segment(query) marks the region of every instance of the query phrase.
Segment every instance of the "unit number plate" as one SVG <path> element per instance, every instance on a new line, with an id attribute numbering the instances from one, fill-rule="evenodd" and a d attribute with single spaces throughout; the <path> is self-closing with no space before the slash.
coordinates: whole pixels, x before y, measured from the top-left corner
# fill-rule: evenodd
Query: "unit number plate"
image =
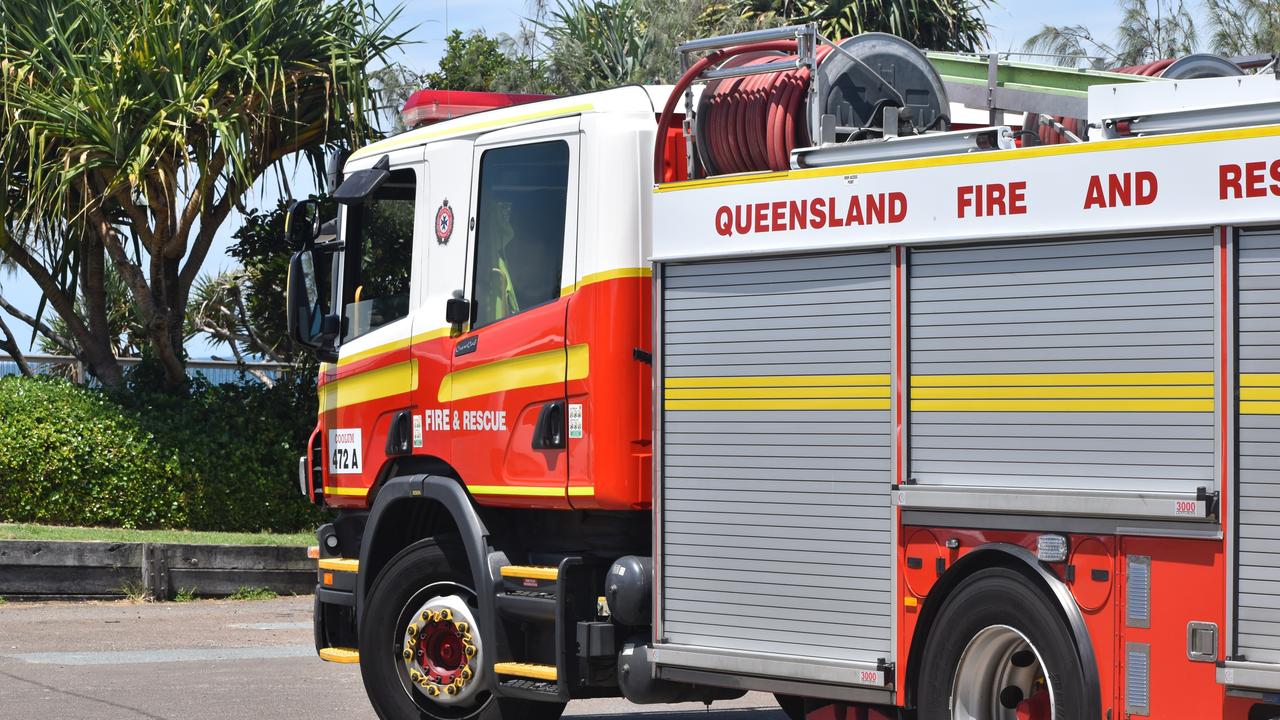
<path id="1" fill-rule="evenodd" d="M 328 436 L 329 470 L 330 474 L 360 474 L 362 467 L 362 452 L 361 429 L 357 428 L 349 429 L 330 429 Z"/>

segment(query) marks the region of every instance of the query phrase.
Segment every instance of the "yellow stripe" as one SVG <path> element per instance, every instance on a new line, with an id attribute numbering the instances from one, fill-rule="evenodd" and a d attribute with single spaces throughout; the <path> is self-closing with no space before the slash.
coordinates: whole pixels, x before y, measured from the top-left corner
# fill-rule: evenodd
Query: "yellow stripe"
<path id="1" fill-rule="evenodd" d="M 558 568 L 553 566 L 528 566 L 510 565 L 500 568 L 500 573 L 502 577 L 526 578 L 553 581 L 558 579 Z"/>
<path id="2" fill-rule="evenodd" d="M 566 495 L 573 497 L 587 497 L 594 496 L 594 486 L 571 486 L 566 489 L 559 486 L 509 486 L 487 485 L 467 485 L 467 489 L 474 495 L 518 496 L 523 497 L 560 497 Z"/>
<path id="3" fill-rule="evenodd" d="M 886 374 L 867 374 L 862 375 L 751 376 L 745 377 L 718 377 L 666 378 L 664 384 L 665 388 L 750 387 L 843 387 L 888 385 L 891 377 Z"/>
<path id="4" fill-rule="evenodd" d="M 975 411 L 998 412 L 1210 412 L 1214 410 L 1214 401 L 1210 399 L 1160 399 L 1138 400 L 1118 399 L 1114 400 L 1096 399 L 1041 399 L 1007 400 L 912 400 L 910 404 L 912 412 L 943 411 L 964 412 Z"/>
<path id="5" fill-rule="evenodd" d="M 320 408 L 322 412 L 396 395 L 410 393 L 417 390 L 419 378 L 417 360 L 413 359 L 406 362 L 396 363 L 334 380 L 319 387 Z"/>
<path id="6" fill-rule="evenodd" d="M 1172 398 L 1214 398 L 1214 389 L 1212 385 L 1181 386 L 1177 385 L 1151 386 L 1118 386 L 1068 386 L 1062 387 L 1042 386 L 986 387 L 934 387 L 912 388 L 911 399 L 1036 399 L 1075 398 L 1101 399 Z"/>
<path id="7" fill-rule="evenodd" d="M 324 495 L 341 496 L 354 496 L 363 497 L 368 494 L 368 488 L 339 487 L 335 486 L 324 486 L 323 491 Z"/>
<path id="8" fill-rule="evenodd" d="M 330 662 L 349 664 L 359 662 L 359 651 L 351 648 L 340 648 L 332 647 L 330 648 L 322 648 L 319 652 L 319 657 L 323 660 Z"/>
<path id="9" fill-rule="evenodd" d="M 371 357 L 395 350 L 408 347 L 413 344 L 451 335 L 451 328 L 443 327 L 413 335 L 407 343 L 404 339 L 397 340 L 354 353 L 340 357 L 337 364 L 340 367 Z"/>
<path id="10" fill-rule="evenodd" d="M 496 674 L 529 678 L 553 682 L 557 681 L 557 671 L 555 666 L 513 662 L 494 663 L 493 669 Z"/>
<path id="11" fill-rule="evenodd" d="M 1280 387 L 1280 374 L 1255 373 L 1253 374 L 1243 374 L 1240 378 L 1240 387 Z"/>
<path id="12" fill-rule="evenodd" d="M 670 192 L 696 188 L 739 185 L 786 179 L 817 178 L 923 168 L 955 166 L 1078 154 L 1185 145 L 1230 140 L 1262 138 L 1280 135 L 1280 124 L 1257 127 L 1209 131 L 1070 144 L 1038 146 L 1026 148 L 934 157 L 779 172 L 745 174 L 662 184 L 655 187 L 654 192 Z"/>
<path id="13" fill-rule="evenodd" d="M 886 410 L 890 408 L 890 399 L 794 399 L 789 398 L 772 400 L 666 400 L 663 407 L 667 410 Z"/>
<path id="14" fill-rule="evenodd" d="M 1149 385 L 1213 385 L 1215 375 L 1211 372 L 1153 372 L 1147 373 L 1002 374 L 946 375 L 914 375 L 909 379 L 914 393 L 916 388 L 927 387 L 991 387 L 1014 386 L 1100 386 L 1109 385 L 1126 386 Z"/>
<path id="15" fill-rule="evenodd" d="M 447 374 L 442 380 L 438 393 L 438 402 L 455 401 L 477 396 L 586 378 L 589 373 L 589 347 L 585 343 L 566 348 L 529 354 L 501 360 Z"/>
<path id="16" fill-rule="evenodd" d="M 328 570 L 342 572 L 356 573 L 359 569 L 359 559 L 337 558 L 323 558 L 318 561 L 318 568 L 321 570 Z"/>
<path id="17" fill-rule="evenodd" d="M 806 398 L 889 398 L 891 388 L 885 386 L 843 387 L 778 387 L 669 389 L 665 391 L 665 399 L 748 399 L 781 398 L 799 399 Z"/>
<path id="18" fill-rule="evenodd" d="M 568 295 L 588 285 L 615 279 L 630 278 L 649 278 L 653 275 L 650 267 L 627 267 L 593 273 L 586 275 L 575 285 L 564 286 L 561 290 L 561 297 Z"/>
<path id="19" fill-rule="evenodd" d="M 353 153 L 350 160 L 355 160 L 372 155 L 386 152 L 394 148 L 422 144 L 433 139 L 466 134 L 480 130 L 561 116 L 570 116 L 592 111 L 595 106 L 588 103 L 548 109 L 517 115 L 504 115 L 483 121 L 466 124 L 453 125 L 443 124 L 431 130 L 412 131 L 392 139 L 382 141 L 365 147 Z"/>
<path id="20" fill-rule="evenodd" d="M 1280 402 L 1240 402 L 1240 413 L 1246 415 L 1280 415 Z"/>
<path id="21" fill-rule="evenodd" d="M 1240 391 L 1240 400 L 1260 400 L 1264 401 L 1275 400 L 1280 400 L 1280 387 L 1272 386 L 1243 386 L 1243 382 Z"/>

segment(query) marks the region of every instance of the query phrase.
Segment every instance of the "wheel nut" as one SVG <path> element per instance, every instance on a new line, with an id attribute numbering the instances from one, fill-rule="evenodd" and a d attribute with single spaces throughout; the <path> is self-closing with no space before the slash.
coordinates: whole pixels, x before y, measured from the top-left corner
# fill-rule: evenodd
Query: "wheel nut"
<path id="1" fill-rule="evenodd" d="M 464 682 L 470 680 L 473 674 L 470 668 L 464 667 L 460 673 L 460 677 Z"/>
<path id="2" fill-rule="evenodd" d="M 450 684 L 450 685 L 445 686 L 445 693 L 448 695 L 455 695 L 459 689 L 454 685 Z"/>
<path id="3" fill-rule="evenodd" d="M 466 635 L 469 631 L 469 625 L 465 622 L 460 621 L 454 623 L 455 630 L 461 635 Z"/>
<path id="4" fill-rule="evenodd" d="M 452 621 L 452 611 L 448 608 L 444 608 L 440 610 L 439 615 L 440 619 L 444 621 Z"/>
<path id="5" fill-rule="evenodd" d="M 407 647 L 403 650 L 402 655 L 403 659 L 408 660 L 412 659 L 413 656 L 413 652 L 411 648 Z"/>
<path id="6" fill-rule="evenodd" d="M 417 683 L 422 679 L 422 675 L 416 670 L 411 670 L 409 674 L 410 678 L 412 682 Z"/>
<path id="7" fill-rule="evenodd" d="M 476 652 L 475 646 L 471 644 L 464 645 L 464 654 L 469 658 L 475 656 Z"/>
<path id="8" fill-rule="evenodd" d="M 431 619 L 431 611 L 423 611 L 421 614 L 421 620 L 428 623 Z"/>
<path id="9" fill-rule="evenodd" d="M 427 685 L 426 690 L 427 694 L 432 697 L 436 697 L 441 693 L 438 687 L 434 685 Z"/>
<path id="10" fill-rule="evenodd" d="M 411 638 L 417 635 L 418 629 L 417 624 L 409 624 L 406 629 L 406 632 Z"/>

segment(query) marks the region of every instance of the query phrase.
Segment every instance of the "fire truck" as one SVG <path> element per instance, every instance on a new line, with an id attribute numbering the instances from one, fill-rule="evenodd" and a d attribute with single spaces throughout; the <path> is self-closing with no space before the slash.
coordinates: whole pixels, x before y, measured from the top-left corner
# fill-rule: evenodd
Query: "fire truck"
<path id="1" fill-rule="evenodd" d="M 635 87 L 529 102 L 429 92 L 406 107 L 424 126 L 355 151 L 338 172 L 336 233 L 324 233 L 314 202 L 291 207 L 290 334 L 321 357 L 319 423 L 300 465 L 301 492 L 335 514 L 318 532 L 315 642 L 323 660 L 358 663 L 370 700 L 382 719 L 556 718 L 570 699 L 621 696 L 635 703 L 710 702 L 763 690 L 791 717 L 1066 720 L 1280 717 L 1280 69 L 1200 55 L 1127 73 L 1091 72 L 920 50 L 875 33 L 833 43 L 805 25 L 699 40 L 680 46 L 684 75 L 674 87 Z M 486 110 L 444 120 L 463 104 Z"/>

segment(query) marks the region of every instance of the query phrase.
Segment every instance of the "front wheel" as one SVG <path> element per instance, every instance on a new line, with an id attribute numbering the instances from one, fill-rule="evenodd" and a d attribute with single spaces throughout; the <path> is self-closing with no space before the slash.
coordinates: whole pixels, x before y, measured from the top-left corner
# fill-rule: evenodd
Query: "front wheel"
<path id="1" fill-rule="evenodd" d="M 918 708 L 920 720 L 1083 720 L 1089 716 L 1085 674 L 1066 621 L 1041 590 L 1023 574 L 1009 568 L 989 568 L 971 575 L 945 602 L 927 639 L 921 667 Z"/>
<path id="2" fill-rule="evenodd" d="M 360 630 L 360 668 L 368 697 L 381 720 L 557 720 L 563 711 L 564 704 L 496 698 L 490 691 L 489 667 L 493 663 L 480 639 L 477 597 L 461 542 L 453 536 L 422 540 L 400 551 L 381 571 L 372 586 Z"/>

